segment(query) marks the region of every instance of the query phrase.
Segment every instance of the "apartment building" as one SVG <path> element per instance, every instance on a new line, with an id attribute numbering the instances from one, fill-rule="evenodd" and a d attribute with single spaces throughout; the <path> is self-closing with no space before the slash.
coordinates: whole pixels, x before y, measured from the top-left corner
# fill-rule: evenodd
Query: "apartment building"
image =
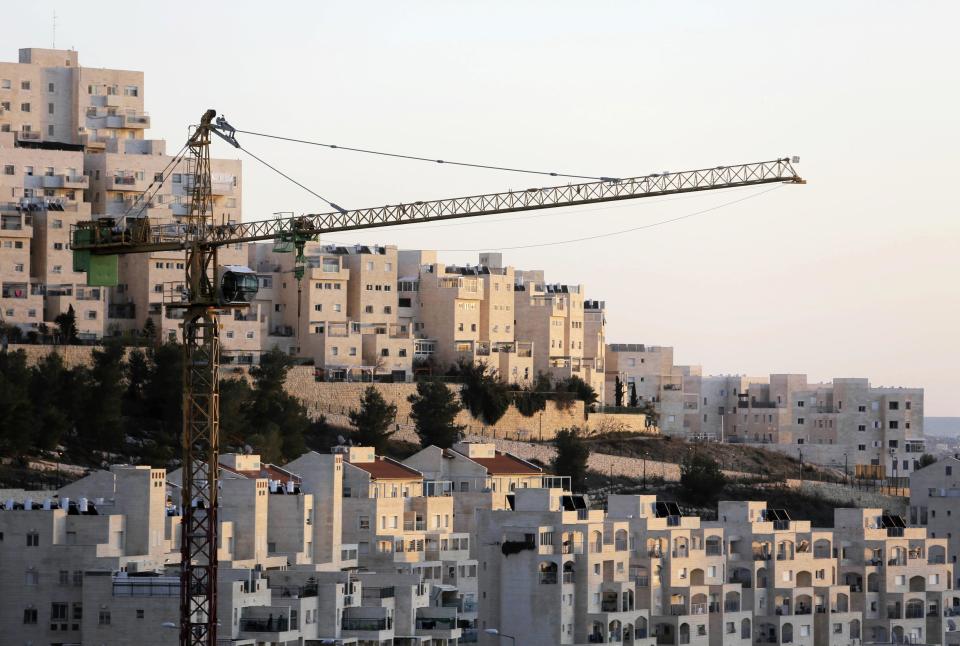
<path id="1" fill-rule="evenodd" d="M 81 338 L 98 338 L 104 334 L 107 293 L 99 287 L 87 287 L 85 273 L 74 271 L 69 244 L 70 227 L 78 222 L 90 219 L 90 205 L 82 200 L 88 181 L 83 174 L 83 154 L 75 146 L 61 145 L 54 148 L 21 142 L 18 148 L 13 133 L 0 133 L 0 157 L 2 161 L 0 180 L 0 289 L 0 320 L 19 327 L 25 334 L 38 331 L 42 323 L 54 329 L 53 320 L 72 306 L 75 312 L 78 334 Z"/>
<path id="2" fill-rule="evenodd" d="M 606 397 L 606 311 L 606 301 L 590 300 L 584 300 L 584 345 L 583 356 L 588 365 L 592 365 L 590 384 L 598 395 L 598 401 L 601 406 L 608 404 Z"/>
<path id="3" fill-rule="evenodd" d="M 724 526 L 702 523 L 698 517 L 683 516 L 675 503 L 657 501 L 654 496 L 609 496 L 607 518 L 626 521 L 628 525 L 631 581 L 636 585 L 639 606 L 649 611 L 650 630 L 660 643 L 719 644 L 751 644 L 753 615 L 745 601 L 741 583 L 726 578 Z"/>
<path id="4" fill-rule="evenodd" d="M 811 462 L 847 469 L 853 475 L 860 477 L 904 479 L 914 470 L 925 448 L 923 434 L 923 389 L 874 387 L 865 378 L 838 378 L 823 384 L 808 384 L 806 374 L 771 374 L 768 383 L 752 383 L 737 392 L 736 408 L 729 407 L 724 418 L 724 432 L 726 441 L 772 443 L 771 448 L 785 451 Z"/>
<path id="5" fill-rule="evenodd" d="M 497 631 L 514 638 L 518 644 L 539 645 L 602 643 L 655 644 L 656 640 L 648 630 L 649 610 L 639 606 L 635 584 L 630 578 L 630 547 L 627 521 L 606 519 L 602 510 L 589 510 L 583 498 L 558 489 L 517 489 L 510 509 L 480 510 L 477 534 L 480 596 L 480 629 Z M 494 636 L 484 643 L 496 643 Z"/>
<path id="6" fill-rule="evenodd" d="M 947 549 L 947 558 L 957 575 L 956 565 L 960 549 L 960 460 L 956 457 L 947 457 L 914 472 L 910 475 L 910 502 L 909 525 L 924 527 L 931 538 L 946 538 L 948 542 Z M 948 608 L 954 618 L 960 615 L 960 607 L 952 609 Z M 960 575 L 954 580 L 953 589 L 960 589 Z M 942 555 L 935 555 L 931 560 L 940 560 Z"/>
<path id="7" fill-rule="evenodd" d="M 396 572 L 416 576 L 416 581 L 431 584 L 440 608 L 457 610 L 452 615 L 448 609 L 438 614 L 432 610 L 417 610 L 415 619 L 422 630 L 431 621 L 431 638 L 449 640 L 459 637 L 460 628 L 475 629 L 477 598 L 477 563 L 471 556 L 471 534 L 454 527 L 455 509 L 452 486 L 449 482 L 425 479 L 422 473 L 402 463 L 375 454 L 371 447 L 343 448 L 344 460 L 343 536 L 345 540 L 358 545 L 359 566 L 377 572 Z"/>
<path id="8" fill-rule="evenodd" d="M 960 599 L 956 590 L 952 589 L 953 565 L 945 562 L 948 545 L 947 538 L 931 538 L 923 527 L 907 527 L 903 519 L 876 509 L 835 509 L 834 514 L 834 533 L 839 563 L 838 580 L 850 586 L 853 607 L 862 611 L 862 638 L 865 643 L 917 643 L 940 644 L 960 642 L 954 618 Z"/>
<path id="9" fill-rule="evenodd" d="M 92 218 L 148 218 L 152 224 L 176 225 L 188 214 L 192 175 L 186 160 L 170 167 L 174 157 L 167 155 L 164 142 L 144 138 L 151 119 L 144 111 L 144 76 L 142 72 L 80 67 L 77 51 L 30 48 L 20 50 L 18 63 L 0 63 L 0 155 L 4 159 L 0 186 L 0 246 L 10 248 L 9 259 L 0 264 L 0 316 L 5 323 L 17 325 L 25 333 L 36 331 L 73 306 L 81 339 L 140 332 L 151 318 L 158 335 L 165 339 L 178 334 L 180 314 L 163 306 L 182 299 L 184 253 L 130 254 L 118 260 L 118 283 L 115 287 L 88 286 L 85 273 L 76 270 L 69 247 L 71 226 Z M 241 176 L 239 160 L 212 160 L 213 220 L 221 223 L 241 221 Z M 223 317 L 225 358 L 249 363 L 262 347 L 257 323 L 261 314 L 243 307 Z M 219 260 L 223 265 L 245 264 L 245 249 L 222 248 Z M 150 198 L 141 200 L 141 194 L 150 187 Z"/>

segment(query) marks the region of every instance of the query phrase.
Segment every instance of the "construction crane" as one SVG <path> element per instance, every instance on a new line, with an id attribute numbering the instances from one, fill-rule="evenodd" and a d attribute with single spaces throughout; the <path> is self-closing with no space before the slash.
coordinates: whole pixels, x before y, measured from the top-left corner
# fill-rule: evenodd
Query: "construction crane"
<path id="1" fill-rule="evenodd" d="M 207 110 L 187 141 L 193 177 L 190 210 L 185 223 L 153 224 L 145 217 L 117 221 L 107 218 L 78 223 L 71 232 L 75 271 L 86 271 L 90 284 L 117 284 L 118 255 L 182 250 L 186 257 L 183 302 L 167 305 L 183 309 L 183 390 L 181 568 L 180 583 L 180 646 L 217 646 L 217 583 L 220 344 L 218 315 L 222 309 L 247 306 L 257 292 L 257 276 L 248 269 L 218 265 L 218 248 L 228 245 L 269 240 L 296 253 L 294 274 L 300 280 L 307 264 L 302 252 L 306 243 L 328 233 L 444 220 L 777 183 L 806 183 L 794 170 L 797 157 L 673 173 L 669 172 L 629 178 L 611 178 L 574 184 L 349 210 L 334 206 L 335 211 L 236 224 L 214 224 L 209 147 L 214 135 L 239 148 L 234 128 L 213 110 Z"/>

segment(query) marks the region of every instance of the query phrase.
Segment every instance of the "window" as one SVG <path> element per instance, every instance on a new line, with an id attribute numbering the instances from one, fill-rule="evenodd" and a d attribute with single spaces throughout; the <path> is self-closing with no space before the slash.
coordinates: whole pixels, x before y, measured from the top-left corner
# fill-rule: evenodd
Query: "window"
<path id="1" fill-rule="evenodd" d="M 803 425 L 805 423 L 805 419 L 803 418 L 798 418 L 797 420 L 797 424 L 799 425 Z"/>
<path id="2" fill-rule="evenodd" d="M 55 107 L 54 103 L 48 103 L 48 114 L 52 115 L 53 114 L 54 114 Z"/>
<path id="3" fill-rule="evenodd" d="M 25 573 L 25 585 L 39 585 L 39 574 L 35 568 L 28 568 Z"/>
<path id="4" fill-rule="evenodd" d="M 83 580 L 83 570 L 74 570 L 73 573 L 73 584 L 76 588 L 82 586 Z M 77 614 L 77 609 L 75 606 L 75 615 Z M 74 618 L 79 618 L 75 616 Z"/>
<path id="5" fill-rule="evenodd" d="M 392 307 L 390 306 L 384 306 L 384 314 L 391 314 L 392 312 Z"/>
<path id="6" fill-rule="evenodd" d="M 862 412 L 860 413 L 866 412 L 866 406 L 862 405 L 858 406 L 858 412 Z"/>
<path id="7" fill-rule="evenodd" d="M 322 312 L 322 304 L 315 304 L 314 309 L 314 310 L 318 312 Z"/>
<path id="8" fill-rule="evenodd" d="M 895 401 L 889 401 L 888 406 L 889 410 L 898 410 L 899 408 L 899 402 Z"/>
<path id="9" fill-rule="evenodd" d="M 388 272 L 392 271 L 393 267 L 391 262 L 386 262 L 384 265 L 384 272 Z"/>
<path id="10" fill-rule="evenodd" d="M 24 102 L 26 103 L 21 103 L 21 104 L 20 108 L 21 112 L 25 112 L 29 113 L 31 111 L 31 107 L 29 102 Z M 30 130 L 25 130 L 26 133 Z"/>
<path id="11" fill-rule="evenodd" d="M 69 585 L 69 570 L 59 570 L 59 585 Z"/>
<path id="12" fill-rule="evenodd" d="M 0 89 L 11 89 L 11 81 L 8 79 L 4 79 L 0 80 Z"/>
<path id="13" fill-rule="evenodd" d="M 39 533 L 34 531 L 26 533 L 26 545 L 29 547 L 34 547 L 39 546 Z"/>
<path id="14" fill-rule="evenodd" d="M 357 356 L 357 348 L 355 347 L 351 347 L 349 350 L 349 355 L 352 356 Z"/>
<path id="15" fill-rule="evenodd" d="M 339 348 L 335 347 L 332 347 L 330 350 L 331 356 L 338 356 L 339 352 Z"/>
<path id="16" fill-rule="evenodd" d="M 139 90 L 138 86 L 133 85 L 129 85 L 124 87 L 124 96 L 134 97 L 138 97 Z"/>
<path id="17" fill-rule="evenodd" d="M 404 348 L 402 348 L 398 350 L 398 356 L 401 357 L 406 357 L 407 355 L 407 350 Z"/>
<path id="18" fill-rule="evenodd" d="M 29 90 L 31 89 L 31 85 L 30 81 L 21 81 L 21 89 L 24 90 Z"/>
<path id="19" fill-rule="evenodd" d="M 7 175 L 14 175 L 15 173 L 15 169 L 14 165 L 5 165 L 4 168 L 4 174 Z"/>
<path id="20" fill-rule="evenodd" d="M 23 618 L 23 624 L 33 625 L 37 624 L 38 616 L 38 611 L 34 608 L 28 608 L 24 609 Z"/>
<path id="21" fill-rule="evenodd" d="M 333 304 L 333 311 L 336 312 L 341 312 L 341 304 L 337 303 L 335 304 Z"/>
<path id="22" fill-rule="evenodd" d="M 54 93 L 55 91 L 55 87 L 54 83 L 48 83 L 48 92 L 50 93 Z"/>
<path id="23" fill-rule="evenodd" d="M 866 449 L 866 445 L 864 444 L 859 444 L 858 447 L 858 451 L 865 451 Z"/>
<path id="24" fill-rule="evenodd" d="M 111 614 L 109 610 L 100 610 L 98 618 L 98 625 L 111 625 Z"/>
<path id="25" fill-rule="evenodd" d="M 254 339 L 255 337 L 255 332 L 253 331 L 249 331 L 247 332 L 246 333 L 246 339 Z"/>
<path id="26" fill-rule="evenodd" d="M 136 609 L 136 618 L 139 619 L 144 619 L 144 610 L 142 609 Z"/>
<path id="27" fill-rule="evenodd" d="M 73 604 L 73 620 L 78 621 L 82 619 L 82 604 L 78 602 Z"/>
<path id="28" fill-rule="evenodd" d="M 366 261 L 366 269 L 369 270 L 373 270 L 374 268 L 374 264 L 372 261 L 368 261 L 367 263 Z M 369 290 L 369 285 L 368 288 Z"/>
<path id="29" fill-rule="evenodd" d="M 383 348 L 381 351 L 381 356 L 386 357 L 390 356 L 389 349 L 387 348 Z"/>
<path id="30" fill-rule="evenodd" d="M 67 621 L 67 604 L 65 603 L 55 602 L 51 604 L 51 622 L 63 621 Z"/>

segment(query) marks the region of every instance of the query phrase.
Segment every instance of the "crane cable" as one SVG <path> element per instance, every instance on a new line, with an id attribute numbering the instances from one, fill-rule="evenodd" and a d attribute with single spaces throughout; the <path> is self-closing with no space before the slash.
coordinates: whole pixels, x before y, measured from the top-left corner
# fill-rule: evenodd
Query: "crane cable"
<path id="1" fill-rule="evenodd" d="M 137 203 L 140 202 L 139 213 L 142 213 L 148 202 L 145 197 L 156 184 L 156 187 L 150 196 L 151 200 L 163 186 L 170 172 L 181 162 L 186 153 L 188 146 L 185 143 L 175 156 L 172 157 L 170 161 L 159 174 L 160 178 L 159 180 L 155 177 L 147 187 L 135 198 L 131 204 L 119 219 L 124 221 L 137 207 Z"/>
<path id="2" fill-rule="evenodd" d="M 619 181 L 616 177 L 584 175 L 524 169 L 502 166 L 448 160 L 359 148 L 325 143 L 244 130 L 236 129 L 235 132 L 256 136 L 297 143 L 380 156 L 432 163 L 491 170 L 577 179 L 581 179 L 597 181 Z"/>
<path id="3" fill-rule="evenodd" d="M 237 144 L 237 148 L 294 184 L 298 186 L 327 204 L 332 208 L 341 213 L 346 213 L 346 210 L 342 207 L 319 194 L 293 178 L 250 151 L 245 148 L 241 145 Z M 243 132 L 239 130 L 235 132 Z"/>

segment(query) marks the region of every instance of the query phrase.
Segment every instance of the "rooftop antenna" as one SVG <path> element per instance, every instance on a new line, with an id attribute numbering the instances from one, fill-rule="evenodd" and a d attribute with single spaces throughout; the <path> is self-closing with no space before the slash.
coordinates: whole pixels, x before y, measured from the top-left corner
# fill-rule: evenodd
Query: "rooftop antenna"
<path id="1" fill-rule="evenodd" d="M 54 8 L 53 13 L 53 22 L 52 45 L 52 49 L 56 49 L 55 39 L 56 37 L 56 12 Z"/>

